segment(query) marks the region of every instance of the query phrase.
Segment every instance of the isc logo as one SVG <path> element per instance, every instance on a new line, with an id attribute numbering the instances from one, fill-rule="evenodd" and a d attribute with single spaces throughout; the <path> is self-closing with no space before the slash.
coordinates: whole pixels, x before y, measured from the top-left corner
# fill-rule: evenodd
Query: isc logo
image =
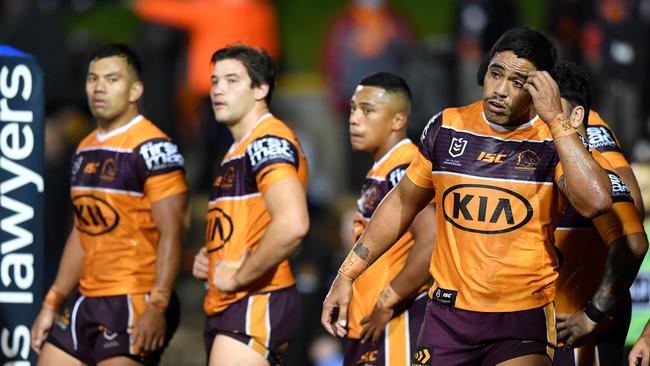
<path id="1" fill-rule="evenodd" d="M 96 236 L 106 233 L 114 229 L 119 224 L 119 216 L 117 211 L 107 202 L 99 198 L 92 195 L 80 195 L 73 198 L 74 211 L 76 222 L 76 226 L 78 230 L 89 235 Z"/>
<path id="2" fill-rule="evenodd" d="M 502 163 L 503 159 L 507 157 L 507 154 L 500 154 L 481 152 L 477 159 L 477 160 L 490 163 Z"/>
<path id="3" fill-rule="evenodd" d="M 365 353 L 361 355 L 357 362 L 357 364 L 375 362 L 377 359 L 378 350 L 374 350 L 374 351 L 370 351 Z"/>
<path id="4" fill-rule="evenodd" d="M 460 184 L 448 188 L 443 195 L 443 211 L 445 219 L 459 229 L 470 232 L 488 234 L 498 234 L 512 231 L 524 225 L 532 218 L 533 210 L 531 204 L 521 195 L 513 191 L 504 188 L 481 184 Z"/>

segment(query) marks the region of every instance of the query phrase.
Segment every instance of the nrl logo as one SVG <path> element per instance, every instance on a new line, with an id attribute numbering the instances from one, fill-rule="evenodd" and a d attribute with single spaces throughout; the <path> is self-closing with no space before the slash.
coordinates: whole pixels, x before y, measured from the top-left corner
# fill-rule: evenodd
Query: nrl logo
<path id="1" fill-rule="evenodd" d="M 451 156 L 455 158 L 461 156 L 464 152 L 467 145 L 467 140 L 463 138 L 459 138 L 453 137 L 455 138 L 452 138 L 450 146 L 448 151 L 450 155 Z"/>

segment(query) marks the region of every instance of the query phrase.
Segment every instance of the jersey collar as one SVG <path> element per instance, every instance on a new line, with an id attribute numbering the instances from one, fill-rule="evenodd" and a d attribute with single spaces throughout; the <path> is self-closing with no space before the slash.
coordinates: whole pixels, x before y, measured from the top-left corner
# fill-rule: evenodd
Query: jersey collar
<path id="1" fill-rule="evenodd" d="M 260 123 L 269 118 L 273 116 L 272 113 L 268 112 L 266 113 L 260 117 L 258 119 L 254 124 L 250 131 L 238 142 L 234 142 L 229 149 L 229 152 L 232 153 L 240 143 L 247 140 L 248 138 L 254 131 L 259 125 Z"/>
<path id="2" fill-rule="evenodd" d="M 539 115 L 535 115 L 532 119 L 525 123 L 516 127 L 511 129 L 495 123 L 489 121 L 485 115 L 484 111 L 481 112 L 481 113 L 484 120 L 491 128 L 499 132 L 511 132 L 526 129 L 530 127 L 534 124 L 535 121 L 539 119 Z"/>
<path id="3" fill-rule="evenodd" d="M 126 124 L 122 126 L 107 133 L 102 133 L 98 130 L 96 133 L 96 139 L 102 143 L 110 138 L 120 134 L 126 131 L 139 122 L 145 118 L 141 115 L 138 115 Z"/>
<path id="4" fill-rule="evenodd" d="M 409 143 L 411 143 L 411 140 L 409 138 L 405 138 L 401 140 L 390 149 L 378 160 L 373 164 L 373 169 L 375 168 L 384 162 L 396 149 L 402 145 Z"/>

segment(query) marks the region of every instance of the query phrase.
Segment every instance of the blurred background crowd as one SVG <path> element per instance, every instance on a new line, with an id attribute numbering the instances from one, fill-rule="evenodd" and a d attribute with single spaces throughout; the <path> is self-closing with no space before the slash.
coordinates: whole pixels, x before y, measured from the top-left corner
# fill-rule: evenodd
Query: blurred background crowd
<path id="1" fill-rule="evenodd" d="M 637 174 L 646 198 L 650 197 L 650 0 L 321 0 L 1 0 L 0 5 L 0 42 L 34 55 L 45 73 L 46 105 L 45 177 L 46 185 L 46 278 L 52 280 L 72 220 L 69 194 L 70 156 L 79 140 L 94 128 L 83 94 L 88 55 L 96 46 L 109 42 L 131 43 L 143 58 L 145 91 L 141 111 L 180 144 L 186 161 L 186 171 L 192 194 L 192 227 L 177 288 L 183 304 L 181 326 L 164 357 L 163 365 L 204 365 L 205 358 L 201 339 L 203 284 L 190 278 L 193 256 L 203 244 L 203 222 L 207 205 L 207 193 L 216 167 L 232 141 L 228 130 L 214 122 L 208 96 L 211 70 L 210 54 L 228 44 L 243 42 L 266 49 L 279 65 L 278 83 L 270 110 L 297 132 L 310 163 L 309 194 L 311 230 L 293 261 L 298 287 L 304 299 L 300 335 L 289 350 L 287 365 L 340 365 L 340 343 L 324 335 L 319 323 L 321 304 L 333 275 L 352 244 L 352 215 L 363 179 L 373 160 L 351 150 L 347 133 L 348 101 L 361 77 L 377 71 L 392 71 L 404 77 L 412 88 L 415 102 L 408 129 L 410 138 L 416 140 L 428 119 L 444 107 L 466 104 L 481 98 L 475 75 L 481 58 L 502 32 L 520 24 L 544 31 L 554 39 L 562 58 L 578 62 L 591 72 L 595 108 L 612 127 Z M 650 310 L 650 276 L 637 284 L 632 297 Z"/>

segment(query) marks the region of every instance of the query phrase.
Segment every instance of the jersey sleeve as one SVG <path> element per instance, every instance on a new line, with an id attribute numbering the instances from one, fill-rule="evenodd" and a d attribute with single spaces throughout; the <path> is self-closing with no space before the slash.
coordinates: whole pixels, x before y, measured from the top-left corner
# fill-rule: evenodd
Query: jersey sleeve
<path id="1" fill-rule="evenodd" d="M 246 152 L 247 158 L 255 178 L 259 191 L 263 193 L 274 184 L 281 180 L 294 177 L 298 180 L 298 169 L 300 162 L 299 151 L 296 145 L 289 140 L 283 137 L 270 135 L 266 135 L 255 140 L 249 145 Z"/>
<path id="2" fill-rule="evenodd" d="M 387 186 L 388 190 L 390 190 L 397 185 L 402 178 L 406 172 L 407 167 L 408 168 L 409 164 L 403 164 L 394 168 L 390 171 L 386 177 Z"/>
<path id="3" fill-rule="evenodd" d="M 607 171 L 612 185 L 612 200 L 613 202 L 612 209 L 608 212 L 595 218 L 593 221 L 596 228 L 603 239 L 608 244 L 623 236 L 643 232 L 644 228 L 635 206 L 633 199 L 628 188 L 624 183 L 622 179 L 612 171 Z"/>
<path id="4" fill-rule="evenodd" d="M 406 174 L 411 182 L 423 188 L 434 188 L 432 177 L 431 178 L 434 143 L 439 130 L 442 124 L 442 111 L 430 119 L 421 136 L 418 150 L 410 165 L 406 170 Z"/>
<path id="5" fill-rule="evenodd" d="M 598 125 L 588 126 L 587 131 L 589 142 L 592 147 L 600 152 L 614 168 L 629 167 L 629 163 L 625 157 L 618 141 L 613 131 L 606 126 Z"/>
<path id="6" fill-rule="evenodd" d="M 144 193 L 150 198 L 151 202 L 156 202 L 176 194 L 187 191 L 188 189 L 184 173 L 184 159 L 179 150 L 177 145 L 167 139 L 161 138 L 157 138 L 145 142 L 138 146 L 137 150 L 137 165 L 136 163 L 137 174 L 141 181 L 144 187 Z"/>

